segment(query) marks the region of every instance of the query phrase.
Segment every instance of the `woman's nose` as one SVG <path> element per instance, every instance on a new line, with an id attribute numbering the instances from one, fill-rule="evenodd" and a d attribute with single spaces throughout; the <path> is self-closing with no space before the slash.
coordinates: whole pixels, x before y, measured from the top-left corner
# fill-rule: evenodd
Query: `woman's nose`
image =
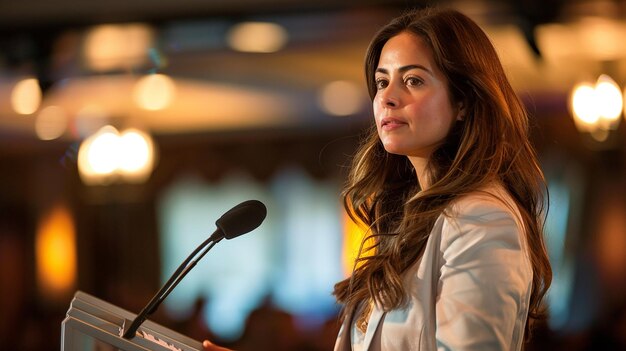
<path id="1" fill-rule="evenodd" d="M 390 87 L 387 87 L 383 92 L 381 98 L 381 102 L 384 107 L 391 108 L 395 108 L 399 106 L 399 99 L 397 96 Z"/>
<path id="2" fill-rule="evenodd" d="M 387 107 L 392 108 L 396 108 L 398 105 L 397 100 L 393 99 L 394 98 L 387 97 L 386 99 L 385 97 L 383 104 Z"/>
<path id="3" fill-rule="evenodd" d="M 385 93 L 382 98 L 382 102 L 384 106 L 390 108 L 394 108 L 398 107 L 399 103 L 398 102 L 398 98 L 388 91 L 385 91 Z"/>

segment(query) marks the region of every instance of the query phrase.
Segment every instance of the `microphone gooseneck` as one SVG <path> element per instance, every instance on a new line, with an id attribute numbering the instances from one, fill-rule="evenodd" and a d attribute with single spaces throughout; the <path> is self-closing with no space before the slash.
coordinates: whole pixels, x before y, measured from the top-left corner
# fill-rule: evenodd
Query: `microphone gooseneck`
<path id="1" fill-rule="evenodd" d="M 261 202 L 257 200 L 249 200 L 241 203 L 232 208 L 221 216 L 216 222 L 217 228 L 214 233 L 194 250 L 176 270 L 168 280 L 132 322 L 130 326 L 123 332 L 123 337 L 127 339 L 134 337 L 138 328 L 150 315 L 154 313 L 162 302 L 177 285 L 205 254 L 222 239 L 231 239 L 247 233 L 255 229 L 262 223 L 266 216 L 267 212 L 265 205 Z"/>

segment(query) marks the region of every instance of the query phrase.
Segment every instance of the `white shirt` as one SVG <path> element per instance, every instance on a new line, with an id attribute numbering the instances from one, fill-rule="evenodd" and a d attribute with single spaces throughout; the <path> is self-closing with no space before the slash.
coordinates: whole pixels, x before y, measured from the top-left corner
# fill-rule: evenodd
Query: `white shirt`
<path id="1" fill-rule="evenodd" d="M 335 345 L 336 351 L 361 350 L 520 350 L 522 346 L 532 284 L 532 270 L 518 210 L 508 194 L 500 188 L 493 187 L 488 190 L 492 195 L 477 192 L 457 200 L 436 220 L 427 242 L 423 256 L 404 274 L 405 289 L 410 293 L 408 306 L 385 313 L 377 305 L 373 308 L 365 334 L 360 333 L 349 315 L 344 321 Z"/>

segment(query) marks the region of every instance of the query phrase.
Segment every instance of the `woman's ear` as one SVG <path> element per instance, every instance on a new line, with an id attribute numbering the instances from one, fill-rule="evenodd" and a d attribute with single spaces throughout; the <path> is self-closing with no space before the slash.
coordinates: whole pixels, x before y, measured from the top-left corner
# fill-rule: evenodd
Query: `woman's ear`
<path id="1" fill-rule="evenodd" d="M 465 105 L 464 101 L 459 101 L 457 104 L 457 113 L 456 120 L 459 121 L 464 121 L 466 113 L 466 103 Z"/>

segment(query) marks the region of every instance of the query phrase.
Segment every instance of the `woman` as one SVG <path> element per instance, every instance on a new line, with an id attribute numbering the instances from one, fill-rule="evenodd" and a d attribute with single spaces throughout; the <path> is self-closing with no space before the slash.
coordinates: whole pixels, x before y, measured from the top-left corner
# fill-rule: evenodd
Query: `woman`
<path id="1" fill-rule="evenodd" d="M 540 316 L 542 299 L 551 282 L 551 272 L 542 237 L 543 178 L 528 138 L 528 119 L 523 107 L 507 80 L 494 48 L 485 34 L 473 21 L 456 11 L 428 9 L 410 12 L 395 19 L 377 33 L 368 48 L 365 71 L 376 124 L 356 155 L 344 196 L 345 207 L 355 220 L 368 228 L 352 277 L 336 284 L 334 294 L 343 305 L 342 324 L 334 350 L 520 350 L 532 320 Z M 206 350 L 223 350 L 207 342 Z"/>
<path id="2" fill-rule="evenodd" d="M 528 137 L 528 117 L 509 83 L 493 47 L 484 32 L 469 18 L 456 11 L 427 9 L 411 12 L 395 19 L 376 34 L 366 55 L 366 76 L 374 111 L 376 126 L 355 157 L 348 185 L 344 193 L 344 205 L 355 221 L 362 223 L 369 229 L 352 276 L 336 285 L 334 293 L 340 303 L 344 303 L 342 327 L 334 350 L 520 350 L 532 320 L 540 316 L 542 299 L 551 282 L 551 271 L 542 236 L 543 177 Z"/>

